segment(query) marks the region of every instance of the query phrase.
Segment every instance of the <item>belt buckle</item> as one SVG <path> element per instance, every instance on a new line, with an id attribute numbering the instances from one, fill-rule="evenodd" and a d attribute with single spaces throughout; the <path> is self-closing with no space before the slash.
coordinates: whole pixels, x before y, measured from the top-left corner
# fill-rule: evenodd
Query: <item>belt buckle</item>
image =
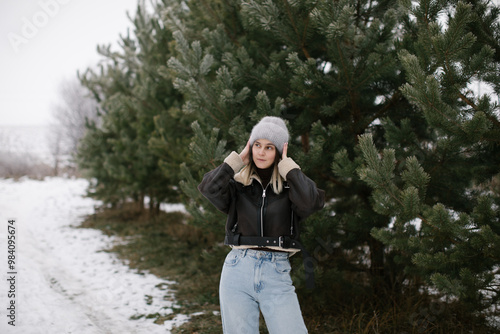
<path id="1" fill-rule="evenodd" d="M 279 236 L 278 243 L 279 247 L 282 248 L 283 248 L 283 236 Z"/>

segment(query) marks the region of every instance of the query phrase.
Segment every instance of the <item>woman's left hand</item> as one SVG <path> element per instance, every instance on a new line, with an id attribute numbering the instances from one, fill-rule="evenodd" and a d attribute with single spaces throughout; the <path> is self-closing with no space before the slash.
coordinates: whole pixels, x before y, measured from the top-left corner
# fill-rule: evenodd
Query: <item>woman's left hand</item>
<path id="1" fill-rule="evenodd" d="M 239 154 L 244 164 L 244 165 L 248 165 L 250 162 L 250 154 L 251 148 L 250 141 L 248 141 L 245 147 L 241 153 Z"/>
<path id="2" fill-rule="evenodd" d="M 283 146 L 282 160 L 286 159 L 287 157 L 288 143 L 285 143 Z"/>

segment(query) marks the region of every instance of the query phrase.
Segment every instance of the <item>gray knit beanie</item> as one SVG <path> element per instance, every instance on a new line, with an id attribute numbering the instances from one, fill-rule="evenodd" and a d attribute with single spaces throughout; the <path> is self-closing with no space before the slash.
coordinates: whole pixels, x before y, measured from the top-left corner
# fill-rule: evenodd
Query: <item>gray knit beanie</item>
<path id="1" fill-rule="evenodd" d="M 266 139 L 273 143 L 281 154 L 283 149 L 284 144 L 288 142 L 289 138 L 288 130 L 284 120 L 278 117 L 266 116 L 257 123 L 252 130 L 250 137 L 250 144 L 253 145 L 256 140 L 261 139 Z"/>

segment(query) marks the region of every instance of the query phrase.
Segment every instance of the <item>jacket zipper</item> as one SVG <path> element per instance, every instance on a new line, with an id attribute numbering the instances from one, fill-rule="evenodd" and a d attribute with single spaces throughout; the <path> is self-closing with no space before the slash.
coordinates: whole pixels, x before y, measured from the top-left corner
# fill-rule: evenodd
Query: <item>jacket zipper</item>
<path id="1" fill-rule="evenodd" d="M 266 199 L 266 195 L 267 185 L 265 189 L 263 186 L 262 201 L 262 203 L 260 213 L 260 223 L 261 237 L 265 236 L 264 235 L 263 229 L 264 217 L 264 211 Z"/>

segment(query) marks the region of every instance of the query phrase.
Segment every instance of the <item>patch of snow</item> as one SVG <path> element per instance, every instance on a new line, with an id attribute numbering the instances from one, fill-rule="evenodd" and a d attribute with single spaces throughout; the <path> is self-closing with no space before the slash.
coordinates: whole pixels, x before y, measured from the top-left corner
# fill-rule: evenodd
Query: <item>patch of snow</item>
<path id="1" fill-rule="evenodd" d="M 96 201 L 84 196 L 88 181 L 81 179 L 47 178 L 43 181 L 22 179 L 18 182 L 9 179 L 0 181 L 0 278 L 0 333 L 83 333 L 87 334 L 114 333 L 169 333 L 172 328 L 188 320 L 187 315 L 176 315 L 162 325 L 154 324 L 154 318 L 146 318 L 150 314 L 170 315 L 174 313 L 175 302 L 169 287 L 177 283 L 161 279 L 151 274 L 132 270 L 112 253 L 106 252 L 115 242 L 120 242 L 117 238 L 109 237 L 97 230 L 77 228 L 84 216 L 93 213 Z M 8 219 L 15 219 L 16 253 L 15 298 L 8 298 L 9 289 L 7 259 Z M 15 300 L 16 312 L 15 327 L 8 324 L 7 309 L 11 300 Z"/>

